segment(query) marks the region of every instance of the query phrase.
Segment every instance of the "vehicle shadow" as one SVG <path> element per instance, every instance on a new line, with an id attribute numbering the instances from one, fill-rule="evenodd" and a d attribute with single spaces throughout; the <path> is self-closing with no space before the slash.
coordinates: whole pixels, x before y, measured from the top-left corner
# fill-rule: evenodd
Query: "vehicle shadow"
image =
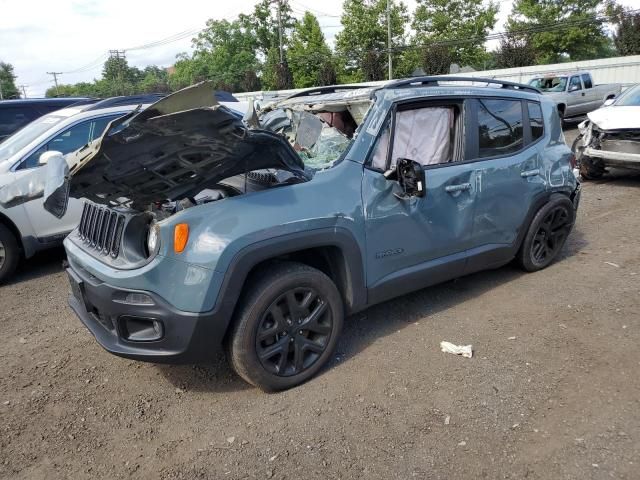
<path id="1" fill-rule="evenodd" d="M 343 332 L 334 356 L 319 375 L 324 374 L 335 366 L 348 360 L 367 348 L 370 344 L 415 322 L 448 309 L 527 274 L 512 263 L 498 269 L 481 272 L 417 291 L 372 307 L 349 317 L 345 321 Z M 156 365 L 160 372 L 175 387 L 194 391 L 216 393 L 244 390 L 253 388 L 234 373 L 224 355 L 220 355 L 213 363 L 198 365 Z M 578 227 L 571 234 L 556 262 L 561 263 L 570 257 L 576 255 L 589 244 Z"/>
<path id="2" fill-rule="evenodd" d="M 62 264 L 66 257 L 65 250 L 61 247 L 56 247 L 38 253 L 30 259 L 22 260 L 13 276 L 6 282 L 0 285 L 0 287 L 12 285 L 49 275 L 62 272 L 63 270 Z"/>
<path id="3" fill-rule="evenodd" d="M 629 170 L 614 168 L 608 168 L 609 171 L 600 179 L 588 182 L 593 185 L 614 184 L 626 187 L 640 187 L 640 172 L 636 170 Z"/>
<path id="4" fill-rule="evenodd" d="M 189 391 L 212 393 L 222 393 L 246 390 L 254 388 L 243 380 L 234 372 L 223 354 L 219 354 L 211 363 L 192 365 L 172 365 L 156 364 L 155 366 L 168 382 L 177 388 Z"/>

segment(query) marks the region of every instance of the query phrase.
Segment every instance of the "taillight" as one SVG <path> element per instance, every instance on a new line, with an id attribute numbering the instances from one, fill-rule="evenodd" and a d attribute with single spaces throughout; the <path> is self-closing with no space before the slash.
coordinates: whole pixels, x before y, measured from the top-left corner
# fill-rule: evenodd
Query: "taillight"
<path id="1" fill-rule="evenodd" d="M 571 153 L 569 157 L 569 162 L 571 166 L 572 169 L 576 168 L 577 164 L 577 160 L 575 154 Z"/>

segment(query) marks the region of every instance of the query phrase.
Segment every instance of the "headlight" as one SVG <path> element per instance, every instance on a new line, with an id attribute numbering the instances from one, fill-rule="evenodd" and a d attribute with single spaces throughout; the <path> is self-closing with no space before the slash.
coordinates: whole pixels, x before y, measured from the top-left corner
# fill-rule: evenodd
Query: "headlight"
<path id="1" fill-rule="evenodd" d="M 152 222 L 149 227 L 147 239 L 147 248 L 149 256 L 153 256 L 158 252 L 160 244 L 160 236 L 159 227 L 156 222 Z"/>

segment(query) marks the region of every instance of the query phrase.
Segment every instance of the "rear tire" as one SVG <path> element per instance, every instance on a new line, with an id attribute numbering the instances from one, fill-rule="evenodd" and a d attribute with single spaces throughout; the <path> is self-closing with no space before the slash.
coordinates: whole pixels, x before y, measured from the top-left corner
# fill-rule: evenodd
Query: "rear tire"
<path id="1" fill-rule="evenodd" d="M 327 362 L 333 354 L 343 323 L 344 312 L 342 299 L 335 285 L 330 278 L 320 271 L 304 264 L 292 262 L 282 262 L 267 267 L 252 279 L 243 297 L 226 343 L 228 359 L 235 371 L 246 381 L 266 391 L 275 391 L 287 389 L 303 383 L 315 375 Z"/>
<path id="2" fill-rule="evenodd" d="M 573 204 L 568 197 L 556 193 L 535 215 L 530 225 L 524 240 L 516 257 L 517 264 L 526 271 L 533 272 L 545 268 L 552 263 L 563 246 L 573 226 L 575 219 L 575 210 Z"/>
<path id="3" fill-rule="evenodd" d="M 12 232 L 4 225 L 0 223 L 0 283 L 2 283 L 8 279 L 14 272 L 18 264 L 20 257 L 20 251 L 18 243 Z"/>

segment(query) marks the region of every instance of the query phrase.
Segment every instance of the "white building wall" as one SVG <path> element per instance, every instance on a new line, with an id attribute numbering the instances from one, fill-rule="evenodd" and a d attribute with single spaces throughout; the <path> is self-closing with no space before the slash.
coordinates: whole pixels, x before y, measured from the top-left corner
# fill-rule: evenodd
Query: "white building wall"
<path id="1" fill-rule="evenodd" d="M 531 66 L 507 69 L 488 70 L 454 74 L 454 76 L 475 77 L 486 77 L 522 83 L 527 83 L 533 76 L 556 73 L 569 73 L 573 71 L 584 70 L 591 72 L 595 84 L 612 83 L 621 83 L 626 86 L 636 83 L 640 83 L 640 55 L 609 58 L 556 64 Z M 234 94 L 240 101 L 249 101 L 254 100 L 263 101 L 279 97 L 284 97 L 299 92 L 305 89 L 291 89 L 293 90 L 248 92 Z M 383 85 L 388 81 L 381 81 L 358 84 L 364 86 Z"/>

